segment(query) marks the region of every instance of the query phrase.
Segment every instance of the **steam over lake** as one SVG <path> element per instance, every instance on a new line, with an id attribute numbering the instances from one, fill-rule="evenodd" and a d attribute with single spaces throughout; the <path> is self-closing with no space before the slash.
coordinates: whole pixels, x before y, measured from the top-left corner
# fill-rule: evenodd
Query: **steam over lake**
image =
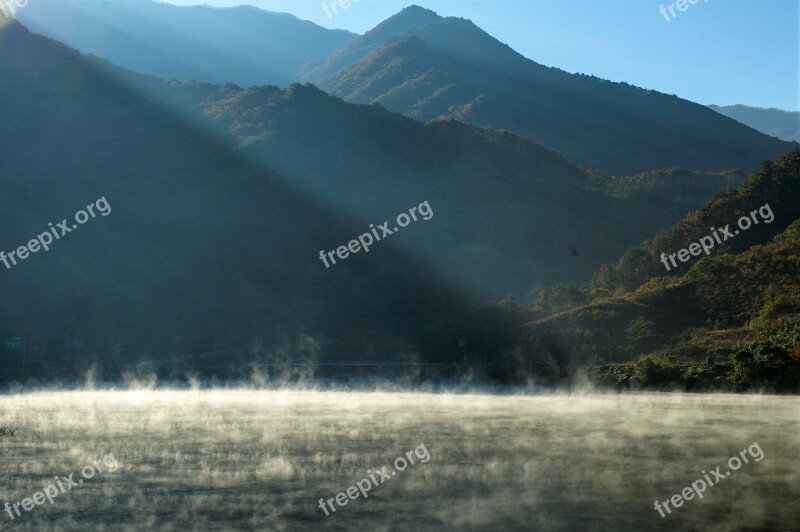
<path id="1" fill-rule="evenodd" d="M 0 439 L 0 503 L 17 503 L 70 474 L 112 453 L 120 465 L 115 472 L 106 471 L 12 520 L 5 511 L 0 515 L 0 528 L 19 530 L 546 530 L 716 530 L 800 530 L 800 400 L 796 397 L 660 394 L 624 395 L 506 395 L 250 390 L 167 391 L 151 390 L 48 392 L 0 396 L 0 423 L 21 428 L 14 437 Z M 654 501 L 668 499 L 717 466 L 727 471 L 728 459 L 756 442 L 764 452 L 762 461 L 751 461 L 706 491 L 702 500 L 686 501 L 663 519 L 654 508 Z M 394 460 L 422 444 L 430 454 L 427 464 L 418 462 L 340 508 L 326 518 L 318 500 L 333 498 L 383 466 L 392 472 Z"/>

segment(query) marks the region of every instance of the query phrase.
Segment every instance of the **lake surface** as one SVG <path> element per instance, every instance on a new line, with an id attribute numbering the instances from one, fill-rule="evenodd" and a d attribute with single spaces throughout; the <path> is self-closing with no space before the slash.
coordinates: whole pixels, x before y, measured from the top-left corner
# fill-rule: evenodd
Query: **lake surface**
<path id="1" fill-rule="evenodd" d="M 17 503 L 72 473 L 84 482 L 27 511 L 19 505 L 20 515 L 0 513 L 0 528 L 19 530 L 494 530 L 623 531 L 627 530 L 800 531 L 800 398 L 750 395 L 641 394 L 637 395 L 511 395 L 242 389 L 41 392 L 0 396 L 0 423 L 20 427 L 16 436 L 0 439 L 0 503 Z M 653 504 L 671 497 L 719 466 L 726 472 L 729 460 L 756 442 L 763 453 L 705 490 L 703 499 L 686 500 L 663 519 Z M 318 499 L 330 499 L 362 480 L 371 485 L 366 499 L 359 495 L 325 516 Z M 80 471 L 91 463 L 103 470 L 85 481 Z M 396 458 L 413 459 L 402 472 L 394 468 Z M 374 476 L 384 466 L 387 477 Z M 372 486 L 369 471 L 379 483 Z"/>

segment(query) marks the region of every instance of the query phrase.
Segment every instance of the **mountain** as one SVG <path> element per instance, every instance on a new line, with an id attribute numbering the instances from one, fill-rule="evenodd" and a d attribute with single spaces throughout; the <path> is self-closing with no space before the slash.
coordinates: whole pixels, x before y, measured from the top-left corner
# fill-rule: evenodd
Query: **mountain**
<path id="1" fill-rule="evenodd" d="M 725 106 L 709 105 L 708 107 L 717 112 L 760 131 L 768 135 L 788 141 L 800 142 L 800 112 L 793 112 L 772 108 L 767 109 L 742 105 Z"/>
<path id="2" fill-rule="evenodd" d="M 361 36 L 326 29 L 288 15 L 267 12 L 252 7 L 216 8 L 205 6 L 181 7 L 144 0 L 32 0 L 17 16 L 30 29 L 134 71 L 158 76 L 251 86 L 266 84 L 284 86 L 296 81 L 313 82 L 325 90 L 355 103 L 379 103 L 385 107 L 423 121 L 449 117 L 477 125 L 509 130 L 560 152 L 577 166 L 593 168 L 619 176 L 677 166 L 698 171 L 719 171 L 735 168 L 750 169 L 763 160 L 775 157 L 793 146 L 760 133 L 697 104 L 657 92 L 547 67 L 525 58 L 467 20 L 441 17 L 430 10 L 412 5 Z"/>
<path id="3" fill-rule="evenodd" d="M 310 85 L 249 87 L 160 79 L 131 72 L 99 59 L 84 56 L 11 22 L 0 30 L 0 154 L 2 158 L 0 212 L 3 250 L 10 252 L 97 198 L 105 197 L 113 212 L 82 227 L 45 254 L 35 255 L 10 269 L 1 270 L 0 334 L 25 337 L 32 351 L 59 365 L 65 335 L 74 334 L 86 340 L 86 357 L 70 363 L 119 362 L 212 350 L 217 338 L 244 357 L 305 335 L 313 338 L 322 358 L 400 357 L 412 352 L 434 360 L 448 360 L 446 352 L 422 346 L 430 324 L 454 319 L 479 300 L 514 292 L 526 299 L 548 284 L 586 279 L 599 266 L 701 202 L 690 192 L 676 203 L 616 193 L 603 173 L 590 177 L 555 152 L 519 136 L 453 121 L 419 122 L 379 107 L 349 104 Z M 338 250 L 363 233 L 378 232 L 383 221 L 392 238 L 328 267 L 319 258 L 320 251 Z M 397 233 L 397 214 L 425 204 L 428 215 Z M 698 174 L 684 176 L 717 187 L 728 181 L 724 176 Z M 649 180 L 633 179 L 638 192 Z M 115 352 L 110 359 L 90 355 Z"/>
<path id="4" fill-rule="evenodd" d="M 214 350 L 215 346 L 250 357 L 266 353 L 268 346 L 289 344 L 308 336 L 319 355 L 358 359 L 412 352 L 415 339 L 428 323 L 450 317 L 470 302 L 468 297 L 431 266 L 395 242 L 381 242 L 375 252 L 353 257 L 327 270 L 318 257 L 320 249 L 333 249 L 370 229 L 346 211 L 334 211 L 315 198 L 298 192 L 279 172 L 249 160 L 245 154 L 216 139 L 132 87 L 104 72 L 97 62 L 12 22 L 0 28 L 0 188 L 0 249 L 9 254 L 62 222 L 66 231 L 47 252 L 41 249 L 16 265 L 0 266 L 0 335 L 25 338 L 30 372 L 56 371 L 99 363 L 106 365 Z M 111 211 L 71 230 L 72 214 L 103 197 Z M 82 339 L 85 347 L 65 362 L 64 340 L 70 335 Z M 426 239 L 426 222 L 408 230 L 410 239 Z"/>
<path id="5" fill-rule="evenodd" d="M 376 103 L 421 120 L 454 118 L 478 125 L 508 130 L 560 151 L 575 164 L 621 175 L 674 166 L 703 171 L 717 171 L 735 167 L 749 169 L 792 148 L 792 144 L 772 138 L 701 106 L 675 96 L 579 74 L 572 74 L 530 61 L 465 19 L 439 17 L 419 7 L 410 7 L 323 59 L 304 66 L 300 79 L 313 82 L 327 91 L 356 103 Z"/>
<path id="6" fill-rule="evenodd" d="M 128 81 L 149 97 L 181 111 L 182 115 L 256 160 L 288 177 L 294 187 L 315 198 L 322 198 L 335 210 L 349 213 L 368 224 L 423 198 L 437 206 L 437 220 L 424 240 L 409 242 L 416 254 L 427 259 L 477 298 L 495 298 L 511 293 L 527 300 L 548 283 L 587 279 L 597 267 L 642 238 L 673 223 L 717 192 L 742 180 L 741 172 L 699 173 L 673 169 L 621 179 L 636 184 L 634 194 L 619 194 L 617 179 L 598 172 L 588 173 L 570 164 L 560 154 L 512 134 L 472 126 L 455 121 L 437 121 L 424 124 L 390 112 L 377 105 L 350 105 L 309 85 L 294 85 L 283 91 L 274 87 L 249 88 L 169 81 L 133 76 Z M 116 77 L 126 76 L 109 67 Z M 663 194 L 675 195 L 665 202 Z"/>
<path id="7" fill-rule="evenodd" d="M 432 11 L 418 6 L 410 6 L 398 14 L 383 22 L 363 36 L 357 38 L 325 57 L 318 58 L 303 66 L 299 72 L 299 81 L 305 81 L 321 79 L 331 75 L 361 60 L 369 54 L 380 47 L 387 41 L 401 34 L 434 23 L 439 22 L 444 19 Z"/>
<path id="8" fill-rule="evenodd" d="M 17 11 L 17 19 L 32 31 L 60 41 L 82 52 L 97 55 L 132 70 L 157 76 L 220 82 L 233 82 L 244 86 L 268 84 L 287 85 L 293 81 L 300 66 L 307 62 L 335 51 L 357 36 L 341 30 L 329 30 L 287 14 L 273 13 L 247 6 L 220 8 L 205 6 L 182 7 L 145 0 L 30 0 L 29 4 Z"/>

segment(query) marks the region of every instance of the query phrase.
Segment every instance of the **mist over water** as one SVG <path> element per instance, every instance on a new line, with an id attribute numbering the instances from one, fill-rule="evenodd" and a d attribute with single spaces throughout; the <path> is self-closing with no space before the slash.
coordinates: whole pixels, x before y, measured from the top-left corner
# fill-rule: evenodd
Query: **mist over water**
<path id="1" fill-rule="evenodd" d="M 800 401 L 797 397 L 679 394 L 601 395 L 522 395 L 294 390 L 196 390 L 169 390 L 38 392 L 0 396 L 0 423 L 20 428 L 16 436 L 0 439 L 0 503 L 21 501 L 53 482 L 112 452 L 120 464 L 117 471 L 103 473 L 12 521 L 6 513 L 0 514 L 0 527 L 29 530 L 354 530 L 366 527 L 377 530 L 797 530 L 800 525 L 799 497 Z M 663 519 L 653 507 L 654 500 L 664 501 L 719 465 L 724 473 L 729 459 L 757 441 L 765 458 L 745 465 Z M 393 461 L 422 444 L 426 445 L 431 460 L 411 465 L 404 471 L 326 517 L 318 505 L 319 498 L 331 499 L 384 465 L 393 470 Z"/>

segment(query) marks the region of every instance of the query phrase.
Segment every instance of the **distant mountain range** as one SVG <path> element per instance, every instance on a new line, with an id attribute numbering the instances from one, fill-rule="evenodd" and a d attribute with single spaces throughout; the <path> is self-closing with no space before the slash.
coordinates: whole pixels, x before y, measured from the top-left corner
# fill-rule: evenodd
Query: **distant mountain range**
<path id="1" fill-rule="evenodd" d="M 31 29 L 129 69 L 162 77 L 236 83 L 241 86 L 268 84 L 284 86 L 293 81 L 311 81 L 327 91 L 355 103 L 379 103 L 386 108 L 420 120 L 451 118 L 477 125 L 507 130 L 559 151 L 576 166 L 622 175 L 675 166 L 701 171 L 718 171 L 733 168 L 749 169 L 792 148 L 792 144 L 767 136 L 702 106 L 671 95 L 547 67 L 523 57 L 470 22 L 459 18 L 444 18 L 417 5 L 405 9 L 362 36 L 328 30 L 289 16 L 247 8 L 178 7 L 146 1 L 34 0 L 20 13 L 20 21 Z"/>
<path id="2" fill-rule="evenodd" d="M 772 108 L 767 109 L 742 105 L 723 106 L 709 105 L 711 109 L 771 136 L 787 141 L 800 142 L 800 112 L 793 112 Z"/>
<path id="3" fill-rule="evenodd" d="M 418 119 L 454 118 L 474 124 L 512 131 L 555 149 L 579 166 L 596 168 L 620 175 L 676 165 L 697 170 L 720 170 L 734 167 L 751 168 L 765 158 L 772 158 L 793 147 L 712 112 L 707 107 L 672 96 L 628 85 L 546 67 L 525 58 L 465 19 L 438 17 L 434 12 L 411 6 L 322 60 L 306 65 L 301 79 L 312 81 L 331 93 L 357 103 L 378 102 L 388 108 Z"/>
<path id="4" fill-rule="evenodd" d="M 232 82 L 245 86 L 269 84 L 286 85 L 294 81 L 301 66 L 307 62 L 332 52 L 354 39 L 357 35 L 341 30 L 329 30 L 287 14 L 269 12 L 249 6 L 218 8 L 207 6 L 182 7 L 145 0 L 30 0 L 28 4 L 17 12 L 17 19 L 32 31 L 56 39 L 86 54 L 93 54 L 135 71 L 160 76 L 216 82 Z"/>

